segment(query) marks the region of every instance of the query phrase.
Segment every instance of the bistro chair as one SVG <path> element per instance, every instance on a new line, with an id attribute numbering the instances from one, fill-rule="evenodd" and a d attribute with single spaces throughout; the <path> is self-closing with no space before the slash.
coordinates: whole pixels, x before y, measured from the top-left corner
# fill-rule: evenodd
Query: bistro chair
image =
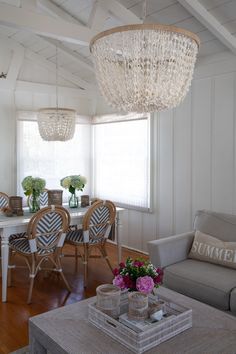
<path id="1" fill-rule="evenodd" d="M 106 261 L 112 272 L 112 267 L 107 254 L 105 246 L 106 242 L 111 230 L 111 228 L 115 221 L 116 213 L 116 208 L 114 204 L 110 201 L 105 201 L 99 200 L 92 205 L 88 210 L 83 218 L 83 222 L 82 227 L 76 230 L 71 230 L 67 233 L 66 237 L 65 244 L 69 244 L 74 245 L 77 251 L 76 254 L 76 263 L 77 261 L 77 257 L 81 257 L 84 265 L 84 287 L 88 286 L 87 285 L 88 269 L 88 264 L 89 258 L 99 258 L 101 257 L 106 260 Z M 97 248 L 102 256 L 91 254 L 94 248 Z"/>
<path id="2" fill-rule="evenodd" d="M 9 199 L 8 195 L 2 192 L 0 192 L 0 211 L 4 209 L 6 207 L 8 207 L 9 203 Z"/>
<path id="3" fill-rule="evenodd" d="M 72 291 L 63 273 L 60 259 L 61 251 L 69 225 L 70 221 L 70 216 L 68 211 L 64 208 L 60 206 L 52 206 L 43 208 L 33 215 L 28 225 L 27 231 L 24 233 L 14 234 L 10 236 L 9 241 L 10 250 L 13 251 L 23 257 L 29 270 L 30 283 L 27 303 L 31 303 L 32 293 L 35 277 L 40 270 L 44 270 L 49 268 L 42 268 L 43 262 L 50 262 L 53 267 L 49 269 L 59 273 L 69 292 Z M 10 252 L 9 272 L 11 274 L 11 264 L 12 252 Z M 11 279 L 11 275 L 9 274 L 9 278 Z"/>

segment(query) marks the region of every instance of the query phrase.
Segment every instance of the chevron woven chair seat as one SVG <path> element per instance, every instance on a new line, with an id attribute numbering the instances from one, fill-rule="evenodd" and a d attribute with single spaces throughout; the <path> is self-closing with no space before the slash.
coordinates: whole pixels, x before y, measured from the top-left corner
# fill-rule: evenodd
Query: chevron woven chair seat
<path id="1" fill-rule="evenodd" d="M 27 234 L 26 232 L 22 232 L 22 233 L 11 234 L 9 237 L 9 245 L 10 243 L 10 242 L 16 239 L 19 239 L 28 238 Z"/>
<path id="2" fill-rule="evenodd" d="M 0 210 L 4 209 L 3 208 L 8 206 L 9 204 L 9 199 L 8 195 L 2 192 L 0 192 Z"/>
<path id="3" fill-rule="evenodd" d="M 19 252 L 24 253 L 29 255 L 29 254 L 33 253 L 30 246 L 30 242 L 29 242 L 28 238 L 16 238 L 12 240 L 9 243 L 12 249 Z M 42 255 L 53 253 L 55 251 L 56 247 L 52 247 L 54 248 L 50 248 L 49 250 L 37 248 L 37 254 Z"/>
<path id="4" fill-rule="evenodd" d="M 75 255 L 76 259 L 81 256 L 84 266 L 84 287 L 88 286 L 87 285 L 88 265 L 88 261 L 90 257 L 101 257 L 96 255 L 92 254 L 92 248 L 96 247 L 99 250 L 102 257 L 107 263 L 112 272 L 112 267 L 108 258 L 105 246 L 106 242 L 111 230 L 111 226 L 114 224 L 116 213 L 116 208 L 114 204 L 110 201 L 106 201 L 98 200 L 88 210 L 85 215 L 83 219 L 83 223 L 82 228 L 71 229 L 67 232 L 66 237 L 65 243 L 75 246 Z"/>
<path id="5" fill-rule="evenodd" d="M 67 232 L 66 237 L 65 243 L 67 241 L 73 242 L 76 246 L 76 244 L 83 244 L 83 238 L 84 240 L 83 233 L 83 229 L 78 229 L 76 230 L 72 230 Z M 97 243 L 101 241 L 100 239 L 91 239 L 90 238 L 89 243 Z"/>
<path id="6" fill-rule="evenodd" d="M 30 285 L 28 297 L 28 303 L 31 302 L 34 280 L 38 272 L 43 269 L 42 264 L 50 262 L 53 266 L 50 270 L 57 271 L 60 275 L 68 290 L 71 291 L 69 284 L 67 282 L 63 273 L 60 259 L 61 249 L 63 245 L 70 221 L 70 214 L 66 209 L 60 206 L 52 206 L 43 208 L 33 215 L 28 225 L 27 231 L 23 233 L 13 234 L 9 237 L 10 255 L 9 278 L 11 281 L 11 266 L 12 252 L 22 255 L 30 271 Z"/>

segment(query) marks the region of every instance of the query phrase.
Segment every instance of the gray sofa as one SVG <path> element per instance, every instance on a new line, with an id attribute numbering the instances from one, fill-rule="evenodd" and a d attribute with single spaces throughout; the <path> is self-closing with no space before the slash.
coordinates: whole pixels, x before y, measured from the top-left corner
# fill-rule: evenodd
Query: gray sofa
<path id="1" fill-rule="evenodd" d="M 164 277 L 163 282 L 165 286 L 178 292 L 226 311 L 230 311 L 236 315 L 236 270 L 219 265 L 193 259 L 187 259 L 194 237 L 195 229 L 215 237 L 223 241 L 236 242 L 236 215 L 217 213 L 205 210 L 201 210 L 196 213 L 194 224 L 194 231 L 157 240 L 148 242 L 148 248 L 151 262 L 156 266 L 164 267 Z"/>

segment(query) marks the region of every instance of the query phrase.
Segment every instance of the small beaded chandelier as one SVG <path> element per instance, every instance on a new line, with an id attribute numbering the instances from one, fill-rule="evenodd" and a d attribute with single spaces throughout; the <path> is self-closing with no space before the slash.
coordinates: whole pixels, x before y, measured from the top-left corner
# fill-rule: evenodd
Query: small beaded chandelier
<path id="1" fill-rule="evenodd" d="M 120 111 L 145 113 L 146 112 L 160 111 L 166 109 L 176 107 L 184 98 L 190 86 L 200 42 L 199 38 L 193 33 L 177 27 L 154 24 L 134 24 L 114 28 L 100 33 L 93 38 L 90 43 L 90 50 L 93 57 L 98 84 L 102 94 L 108 103 L 116 109 Z"/>
<path id="2" fill-rule="evenodd" d="M 62 108 L 58 108 L 58 63 L 57 46 L 56 49 L 56 108 L 43 108 L 38 111 L 37 119 L 38 123 L 39 133 L 43 140 L 50 141 L 66 141 L 72 139 L 74 135 L 75 129 L 75 123 L 76 111 L 72 109 Z"/>
<path id="3" fill-rule="evenodd" d="M 43 108 L 38 111 L 38 126 L 40 135 L 43 140 L 50 141 L 66 141 L 72 139 L 74 135 L 75 127 L 75 119 L 76 111 L 71 109 L 61 108 Z"/>

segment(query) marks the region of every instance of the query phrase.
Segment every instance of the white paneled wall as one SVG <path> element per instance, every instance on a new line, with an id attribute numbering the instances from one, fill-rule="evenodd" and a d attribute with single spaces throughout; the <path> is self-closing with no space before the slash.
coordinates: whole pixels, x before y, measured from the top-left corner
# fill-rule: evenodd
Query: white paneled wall
<path id="1" fill-rule="evenodd" d="M 146 250 L 146 242 L 150 240 L 188 231 L 192 228 L 195 211 L 202 208 L 229 213 L 236 213 L 236 80 L 236 58 L 232 61 L 214 64 L 213 69 L 209 63 L 208 68 L 204 66 L 197 71 L 196 79 L 193 81 L 191 90 L 184 101 L 177 109 L 164 112 L 155 116 L 155 147 L 156 159 L 154 163 L 155 184 L 154 193 L 155 199 L 154 212 L 151 214 L 129 211 L 124 214 L 122 235 L 124 244 L 137 249 Z M 227 64 L 229 69 L 227 74 Z"/>
<path id="2" fill-rule="evenodd" d="M 5 192 L 11 194 L 15 191 L 15 185 L 16 183 L 15 178 L 16 174 L 15 153 L 15 118 L 14 99 L 14 95 L 13 91 L 5 90 L 0 90 L 0 171 L 1 169 L 0 178 L 0 190 Z"/>

